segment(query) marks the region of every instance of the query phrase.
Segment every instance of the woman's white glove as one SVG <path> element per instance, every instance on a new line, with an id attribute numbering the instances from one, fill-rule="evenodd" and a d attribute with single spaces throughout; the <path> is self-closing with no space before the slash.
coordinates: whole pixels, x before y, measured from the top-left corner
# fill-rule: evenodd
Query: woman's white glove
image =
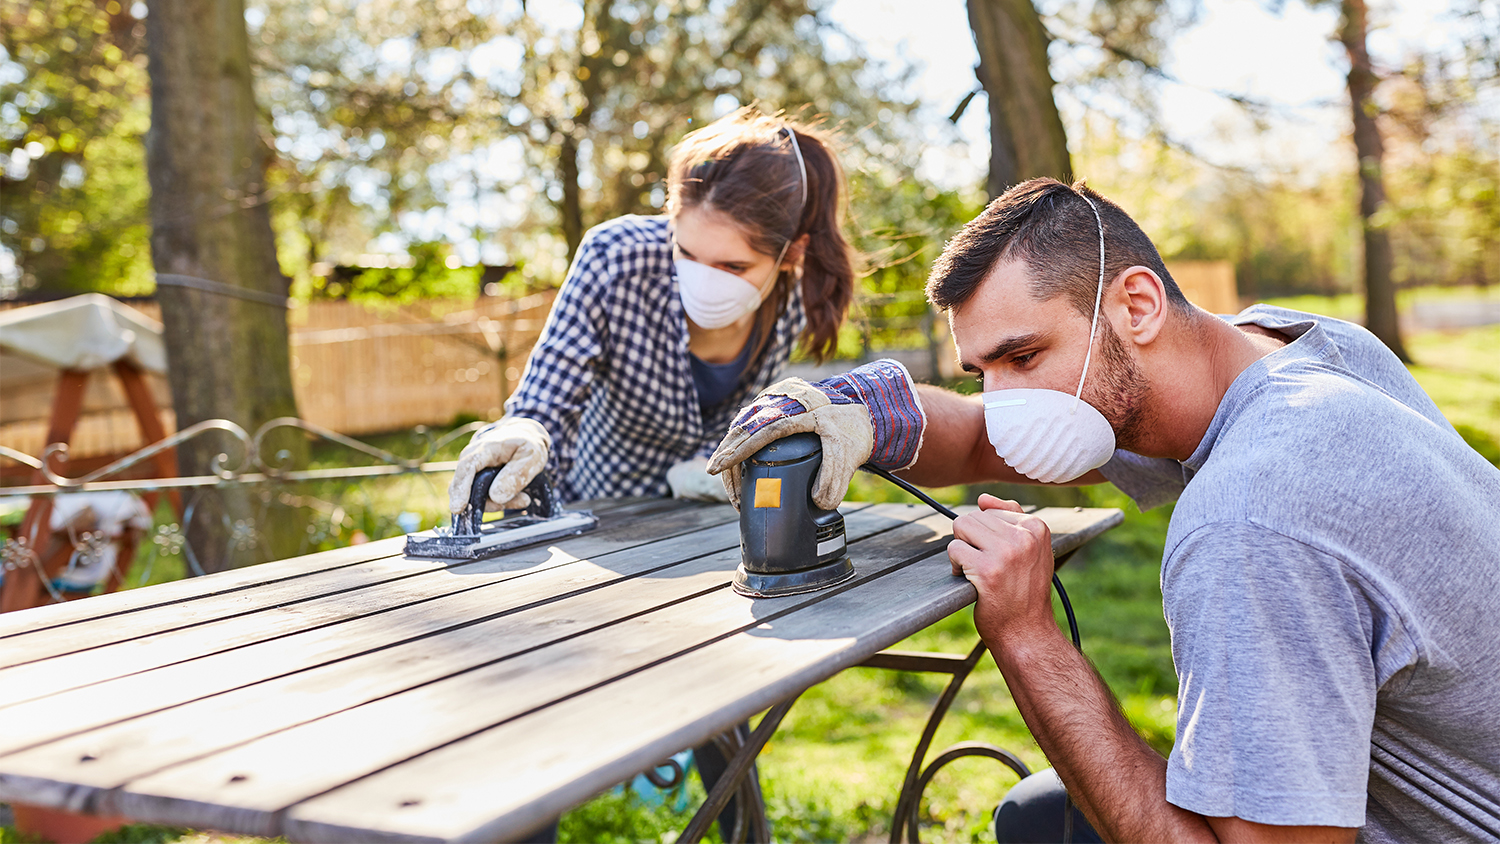
<path id="1" fill-rule="evenodd" d="M 546 466 L 550 449 L 550 436 L 540 423 L 524 417 L 506 417 L 488 427 L 476 432 L 460 453 L 449 491 L 451 513 L 459 513 L 468 505 L 471 487 L 476 473 L 481 469 L 498 466 L 504 466 L 490 486 L 485 510 L 520 509 L 530 505 L 530 497 L 522 491 Z"/>
<path id="2" fill-rule="evenodd" d="M 727 503 L 729 498 L 723 483 L 716 477 L 707 472 L 707 457 L 696 457 L 673 465 L 667 472 L 666 477 L 674 498 L 686 499 L 722 503 Z"/>

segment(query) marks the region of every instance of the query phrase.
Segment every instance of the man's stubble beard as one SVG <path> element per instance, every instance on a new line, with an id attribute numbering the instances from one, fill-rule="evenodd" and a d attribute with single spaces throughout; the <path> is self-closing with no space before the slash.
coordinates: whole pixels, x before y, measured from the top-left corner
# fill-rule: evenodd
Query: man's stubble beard
<path id="1" fill-rule="evenodd" d="M 1098 378 L 1087 379 L 1093 383 L 1086 386 L 1083 398 L 1103 415 L 1114 430 L 1117 448 L 1134 451 L 1153 421 L 1147 408 L 1150 386 L 1140 368 L 1108 321 L 1101 320 Z"/>

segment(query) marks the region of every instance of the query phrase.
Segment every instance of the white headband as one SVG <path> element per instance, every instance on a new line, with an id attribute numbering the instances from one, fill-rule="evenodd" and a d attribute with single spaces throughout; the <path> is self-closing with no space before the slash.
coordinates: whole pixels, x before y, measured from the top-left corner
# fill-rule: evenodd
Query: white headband
<path id="1" fill-rule="evenodd" d="M 789 126 L 782 127 L 791 140 L 791 144 L 797 159 L 800 171 L 801 203 L 799 210 L 798 219 L 800 220 L 801 212 L 805 207 L 808 191 L 806 167 L 795 133 Z"/>

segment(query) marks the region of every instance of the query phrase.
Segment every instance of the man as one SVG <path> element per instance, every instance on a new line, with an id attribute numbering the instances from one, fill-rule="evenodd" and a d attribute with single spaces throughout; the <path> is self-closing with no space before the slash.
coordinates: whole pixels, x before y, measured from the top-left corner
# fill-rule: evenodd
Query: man
<path id="1" fill-rule="evenodd" d="M 815 496 L 822 507 L 838 503 L 854 468 L 867 459 L 925 485 L 1028 479 L 1078 483 L 1113 482 L 1146 508 L 1177 498 L 1163 559 L 1163 598 L 1180 683 L 1176 745 L 1164 760 L 1133 732 L 1107 688 L 1053 622 L 1049 588 L 1053 567 L 1046 524 L 989 495 L 954 525 L 952 567 L 977 587 L 975 621 L 1032 732 L 1074 801 L 1105 840 L 1394 841 L 1500 839 L 1500 472 L 1465 444 L 1394 356 L 1362 328 L 1328 318 L 1262 306 L 1222 319 L 1197 309 L 1181 295 L 1148 238 L 1124 211 L 1086 188 L 1034 179 L 999 197 L 948 244 L 931 273 L 929 299 L 948 312 L 962 367 L 982 379 L 984 397 L 966 397 L 911 382 L 897 365 L 882 361 L 817 384 L 782 382 L 745 409 L 710 463 L 710 471 L 732 469 L 762 444 L 798 430 L 818 431 L 828 456 Z"/>

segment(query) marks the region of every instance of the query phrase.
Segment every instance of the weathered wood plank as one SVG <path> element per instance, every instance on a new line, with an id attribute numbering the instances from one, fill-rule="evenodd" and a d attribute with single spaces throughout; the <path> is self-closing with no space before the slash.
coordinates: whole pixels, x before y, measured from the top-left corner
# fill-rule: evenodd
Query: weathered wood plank
<path id="1" fill-rule="evenodd" d="M 672 534 L 673 519 L 679 519 L 680 536 L 649 543 L 649 551 L 631 554 L 640 546 L 628 528 L 615 531 L 612 538 L 589 534 L 440 572 L 440 576 L 387 583 L 379 593 L 360 593 L 360 612 L 340 619 L 338 624 L 312 625 L 306 616 L 323 611 L 336 614 L 351 598 L 338 595 L 324 606 L 300 605 L 252 617 L 249 635 L 261 633 L 270 622 L 285 620 L 285 635 L 272 636 L 201 659 L 186 659 L 0 708 L 0 755 L 124 719 L 390 646 L 394 643 L 458 627 L 538 601 L 550 602 L 674 561 L 655 557 L 657 549 L 683 558 L 702 552 L 701 522 L 723 527 L 716 541 L 721 549 L 737 546 L 737 530 L 722 521 L 731 508 L 690 508 L 652 522 L 658 536 Z M 64 685 L 81 679 L 71 667 L 94 657 L 87 653 L 38 663 L 32 681 L 41 685 Z M 189 649 L 204 647 L 193 629 L 167 643 Z"/>
<path id="2" fill-rule="evenodd" d="M 685 560 L 574 599 L 569 612 L 560 617 L 555 602 L 544 600 L 556 593 L 555 585 L 521 585 L 523 592 L 505 597 L 524 609 L 465 626 L 442 628 L 448 616 L 472 613 L 483 619 L 484 605 L 446 612 L 432 623 L 440 634 L 410 638 L 391 647 L 326 664 L 318 670 L 298 673 L 155 712 L 6 756 L 4 771 L 97 788 L 114 788 L 145 773 L 475 669 L 484 669 L 515 657 L 525 658 L 501 669 L 513 677 L 524 663 L 541 676 L 559 669 L 534 652 L 547 644 L 607 628 L 619 619 L 629 619 L 726 585 L 738 561 L 736 526 L 726 525 L 653 546 L 656 561 L 678 558 Z M 851 536 L 858 538 L 901 527 L 905 521 L 876 513 L 854 513 L 847 519 Z M 583 561 L 567 581 L 570 587 L 591 586 L 620 579 L 616 569 Z M 401 634 L 419 634 L 419 622 L 401 625 Z M 570 678 L 579 672 L 577 661 L 562 661 Z M 691 634 L 692 625 L 669 631 L 675 638 Z M 619 644 L 629 660 L 640 648 Z M 718 547 L 720 552 L 701 556 L 705 549 Z M 481 717 L 492 716 L 489 703 Z M 612 642 L 607 632 L 597 641 Z"/>
<path id="3" fill-rule="evenodd" d="M 105 647 L 145 638 L 156 644 L 169 632 L 191 630 L 192 640 L 212 646 L 197 655 L 280 634 L 324 620 L 305 604 L 312 601 L 344 608 L 342 615 L 360 614 L 362 601 L 378 607 L 389 606 L 385 589 L 402 590 L 401 581 L 445 571 L 477 572 L 486 570 L 487 561 L 453 561 L 399 556 L 405 539 L 382 540 L 388 553 L 374 559 L 309 576 L 275 582 L 263 589 L 236 590 L 199 599 L 165 603 L 142 609 L 143 615 L 132 615 L 128 624 L 113 614 L 80 621 L 36 635 L 8 639 L 0 653 L 0 706 L 10 701 L 3 690 L 24 685 L 5 670 L 59 656 L 96 650 L 107 661 Z M 734 511 L 726 506 L 688 505 L 640 519 L 630 513 L 605 514 L 595 532 L 557 542 L 577 545 L 585 556 L 735 519 Z M 283 624 L 237 640 L 200 625 L 221 625 L 245 618 L 241 628 L 255 631 L 262 624 L 276 624 L 256 614 L 268 611 Z M 545 544 L 505 556 L 509 570 L 520 570 L 519 560 L 545 559 Z M 382 594 L 355 595 L 356 590 L 370 590 L 380 586 Z M 129 673 L 116 667 L 114 677 Z M 302 604 L 299 611 L 286 611 Z"/>
<path id="4" fill-rule="evenodd" d="M 215 597 L 244 590 L 267 592 L 277 583 L 318 574 L 384 557 L 400 556 L 405 537 L 394 537 L 355 546 L 350 546 L 154 586 L 96 596 L 86 600 L 47 605 L 22 611 L 0 614 L 0 654 L 12 644 L 11 637 L 40 634 L 73 624 Z M 576 508 L 589 509 L 587 505 L 598 505 L 600 514 L 610 512 L 620 515 L 643 511 L 648 515 L 685 504 L 667 499 L 622 499 L 616 504 L 605 499 L 580 503 Z"/>
<path id="5" fill-rule="evenodd" d="M 1054 507 L 1037 509 L 1033 514 L 1047 522 L 1053 537 L 1053 553 L 1056 558 L 1079 548 L 1092 539 L 1123 522 L 1123 512 L 1112 508 Z"/>
<path id="6" fill-rule="evenodd" d="M 852 591 L 845 590 L 781 614 L 770 608 L 791 598 L 756 602 L 767 611 L 762 625 L 560 703 L 535 716 L 550 727 L 519 719 L 288 809 L 282 832 L 296 841 L 335 842 L 347 839 L 353 830 L 369 841 L 492 841 L 521 836 L 681 746 L 690 746 L 865 658 L 973 602 L 973 586 L 951 575 L 944 545 L 937 552 Z M 1037 513 L 1052 527 L 1055 555 L 1077 547 L 1076 536 L 1093 536 L 1119 521 L 1119 511 L 1052 508 Z M 505 758 L 509 765 L 475 764 L 484 758 Z M 565 746 L 555 740 L 560 733 L 568 736 Z M 588 753 L 568 752 L 586 746 Z"/>
<path id="7" fill-rule="evenodd" d="M 184 809 L 183 800 L 199 799 L 205 808 L 224 804 L 232 793 L 235 810 L 227 819 L 214 807 L 212 826 L 247 831 L 273 819 L 273 810 L 489 727 L 536 710 L 763 622 L 767 605 L 733 594 L 726 585 L 738 559 L 737 548 L 663 573 L 676 579 L 678 568 L 698 569 L 703 576 L 690 581 L 691 588 L 708 587 L 706 592 L 574 637 L 555 638 L 552 644 L 494 664 L 364 706 L 124 785 L 109 794 L 108 809 L 144 819 L 155 815 L 157 795 L 172 798 L 175 812 Z M 880 535 L 879 541 L 855 544 L 865 580 L 917 557 L 941 552 L 947 543 L 946 523 L 906 524 Z M 298 762 L 311 754 L 340 759 L 342 772 Z M 822 600 L 817 594 L 780 600 L 784 610 Z M 732 684 L 715 685 L 726 706 L 743 692 Z M 422 724 L 421 729 L 397 736 L 388 727 L 392 724 Z M 370 743 L 371 730 L 382 730 L 383 741 Z M 260 819 L 245 816 L 252 807 L 260 811 Z M 261 825 L 256 831 L 264 835 L 272 828 Z M 526 764 L 512 757 L 508 763 Z"/>
<path id="8" fill-rule="evenodd" d="M 280 582 L 358 564 L 374 558 L 400 554 L 401 538 L 393 538 L 339 549 L 137 589 L 99 595 L 83 600 L 47 605 L 0 615 L 0 647 L 9 648 L 16 637 L 37 636 L 74 624 L 133 613 L 185 601 L 195 601 L 246 590 L 268 589 Z"/>
<path id="9" fill-rule="evenodd" d="M 722 588 L 737 559 L 734 525 L 721 522 L 718 528 L 679 537 L 699 558 L 649 576 L 622 578 L 620 557 L 570 561 L 505 582 L 502 594 L 489 586 L 382 613 L 377 608 L 353 621 L 253 645 L 34 702 L 37 713 L 20 706 L 0 713 L 0 743 L 8 723 L 66 722 L 70 701 L 117 701 L 144 695 L 162 705 L 137 711 L 138 717 L 0 759 L 0 797 L 259 834 L 276 834 L 285 806 L 333 787 L 328 799 L 395 774 L 450 749 L 419 755 L 433 746 L 433 729 L 463 745 L 541 716 L 521 716 L 527 709 L 566 712 L 575 700 L 598 698 L 592 684 L 611 688 L 720 646 L 733 631 L 769 621 L 776 637 L 795 634 L 789 619 L 797 606 L 839 608 L 848 588 L 793 598 L 747 602 Z M 935 598 L 930 575 L 921 589 L 886 595 L 869 587 L 899 582 L 860 572 L 866 602 L 842 620 L 878 638 L 859 642 L 856 662 L 907 634 L 884 640 L 887 607 L 906 618 L 913 602 L 932 616 L 913 631 L 973 601 L 969 584 L 946 575 Z M 482 837 L 502 827 L 518 832 L 539 811 L 554 813 L 673 752 L 697 738 L 663 752 L 635 750 L 645 760 L 616 777 L 621 760 L 582 753 L 596 764 L 583 778 L 497 820 L 495 808 L 471 807 L 457 824 Z M 1054 529 L 1054 551 L 1060 555 L 1108 526 L 1110 516 L 1054 507 L 1040 513 Z M 315 813 L 302 822 L 294 806 L 291 827 L 327 840 L 370 839 L 363 829 L 351 837 L 339 817 Z M 765 697 L 756 678 L 721 670 L 703 681 L 738 700 Z M 634 549 L 638 557 L 666 551 L 665 565 L 681 556 L 670 540 Z M 377 826 L 393 840 L 408 840 L 412 829 L 382 817 Z M 889 507 L 899 508 L 904 523 L 927 510 L 888 504 L 865 513 L 867 520 Z M 947 571 L 946 538 L 923 558 Z M 295 671 L 266 669 L 279 660 L 302 660 Z M 640 519 L 646 531 L 661 535 L 662 519 Z M 451 570 L 426 579 L 475 579 Z M 734 723 L 776 701 L 771 700 L 722 723 Z M 335 770 L 328 760 L 354 760 L 353 768 Z M 687 635 L 695 624 L 719 636 Z M 723 728 L 695 724 L 704 738 Z M 82 657 L 77 654 L 51 661 L 63 667 Z M 383 771 L 343 789 L 351 777 Z M 850 518 L 851 535 L 869 529 Z M 618 714 L 603 709 L 596 717 L 609 721 Z M 244 725 L 220 736 L 222 724 Z M 194 688 L 203 674 L 217 678 Z M 391 584 L 372 591 L 388 597 Z"/>
<path id="10" fill-rule="evenodd" d="M 945 553 L 939 548 L 919 563 L 898 569 L 858 592 L 845 592 L 782 615 L 763 605 L 763 624 L 600 688 L 562 701 L 536 716 L 507 723 L 289 808 L 281 831 L 293 840 L 310 842 L 369 841 L 496 841 L 518 837 L 678 749 L 691 745 L 784 699 L 957 610 L 974 600 L 972 585 L 951 576 Z M 873 615 L 872 598 L 888 609 Z"/>

